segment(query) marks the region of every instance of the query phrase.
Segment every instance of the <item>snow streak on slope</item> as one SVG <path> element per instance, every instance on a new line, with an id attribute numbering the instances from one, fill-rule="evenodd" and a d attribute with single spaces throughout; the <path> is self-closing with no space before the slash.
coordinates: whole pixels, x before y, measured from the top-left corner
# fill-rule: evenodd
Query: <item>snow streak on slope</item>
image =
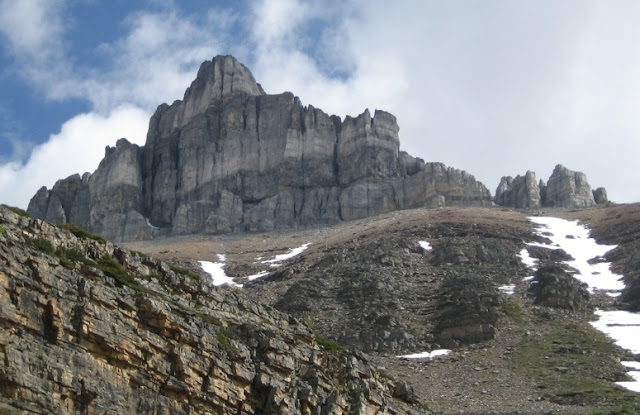
<path id="1" fill-rule="evenodd" d="M 604 262 L 603 255 L 617 246 L 613 245 L 599 245 L 594 239 L 589 237 L 589 230 L 577 221 L 568 221 L 563 219 L 551 217 L 530 217 L 529 219 L 540 226 L 539 233 L 551 240 L 552 244 L 530 243 L 526 245 L 555 249 L 560 248 L 575 259 L 564 262 L 578 272 L 573 276 L 588 285 L 590 293 L 594 290 L 613 291 L 618 292 L 624 288 L 621 275 L 614 274 L 609 268 L 609 263 Z"/>
<path id="2" fill-rule="evenodd" d="M 237 287 L 242 287 L 242 285 L 234 282 L 233 278 L 226 275 L 224 268 L 226 259 L 225 255 L 219 254 L 218 258 L 220 262 L 199 261 L 203 270 L 211 276 L 213 284 L 217 286 L 227 284 Z M 261 263 L 269 264 L 272 267 L 277 267 L 283 264 L 282 262 L 298 255 L 309 247 L 310 243 L 306 243 L 299 247 L 291 249 L 284 254 L 276 255 L 274 259 L 261 261 Z M 246 278 L 250 281 L 261 278 L 269 274 L 269 271 L 264 271 L 257 274 L 247 276 Z"/>
<path id="3" fill-rule="evenodd" d="M 286 253 L 278 255 L 274 258 L 270 260 L 265 260 L 261 263 L 266 263 L 271 265 L 273 267 L 277 267 L 281 265 L 283 261 L 294 257 L 298 255 L 307 249 L 312 243 L 306 243 L 301 246 L 296 248 L 291 249 Z"/>
<path id="4" fill-rule="evenodd" d="M 448 355 L 452 351 L 447 349 L 439 349 L 428 352 L 424 352 L 406 355 L 398 356 L 396 357 L 403 359 L 432 359 Z"/>
<path id="5" fill-rule="evenodd" d="M 242 285 L 235 283 L 231 277 L 227 276 L 224 270 L 224 267 L 226 259 L 225 255 L 218 255 L 219 262 L 199 261 L 203 270 L 210 275 L 212 279 L 212 283 L 217 286 L 227 284 L 237 287 L 242 287 Z"/>
<path id="6" fill-rule="evenodd" d="M 624 287 L 621 276 L 610 271 L 610 263 L 604 261 L 603 256 L 617 246 L 613 245 L 600 245 L 593 239 L 589 237 L 589 230 L 575 221 L 571 221 L 550 217 L 529 217 L 531 221 L 539 225 L 538 233 L 550 239 L 552 244 L 529 243 L 528 245 L 552 249 L 560 248 L 575 259 L 564 262 L 578 271 L 573 276 L 588 285 L 590 292 L 601 290 L 612 296 L 617 296 Z M 607 311 L 597 310 L 596 314 L 600 319 L 591 323 L 595 328 L 609 336 L 617 345 L 636 354 L 640 353 L 640 337 L 637 333 L 640 326 L 640 314 L 619 310 Z M 636 380 L 632 382 L 616 382 L 621 386 L 636 392 L 640 392 L 640 362 L 620 362 L 631 370 L 628 374 Z M 521 252 L 521 256 L 524 262 L 525 255 Z"/>

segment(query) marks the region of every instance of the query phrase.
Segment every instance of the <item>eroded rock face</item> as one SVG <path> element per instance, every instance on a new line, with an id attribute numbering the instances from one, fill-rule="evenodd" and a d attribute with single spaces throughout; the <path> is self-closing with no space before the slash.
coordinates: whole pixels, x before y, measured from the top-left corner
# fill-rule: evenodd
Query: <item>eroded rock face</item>
<path id="1" fill-rule="evenodd" d="M 286 267 L 275 271 L 268 276 L 245 284 L 244 290 L 281 310 L 302 319 L 311 318 L 314 327 L 338 342 L 363 351 L 399 355 L 490 340 L 496 335 L 504 295 L 497 288 L 526 275 L 527 271 L 517 258 L 523 240 L 529 237 L 526 229 L 517 227 L 494 227 L 479 223 L 481 215 L 474 209 L 445 208 L 431 214 L 425 219 L 406 222 L 400 219 L 406 212 L 396 212 L 378 217 L 368 230 L 361 229 L 315 252 L 313 245 Z M 422 248 L 419 241 L 429 241 L 431 249 Z"/>
<path id="2" fill-rule="evenodd" d="M 245 66 L 229 56 L 220 56 L 203 64 L 196 79 L 187 90 L 183 100 L 160 105 L 151 119 L 145 147 L 139 147 L 123 142 L 109 150 L 100 166 L 83 187 L 83 198 L 73 197 L 77 177 L 66 179 L 50 190 L 42 189 L 32 199 L 28 210 L 36 217 L 75 222 L 116 241 L 146 238 L 159 234 L 208 233 L 286 228 L 350 220 L 406 208 L 458 205 L 486 206 L 492 204 L 490 192 L 470 174 L 436 163 L 427 163 L 399 151 L 399 128 L 393 115 L 377 109 L 372 116 L 368 110 L 356 117 L 347 117 L 344 121 L 311 106 L 304 106 L 291 92 L 267 96 Z M 67 211 L 78 210 L 72 218 Z"/>
<path id="3" fill-rule="evenodd" d="M 498 308 L 502 302 L 500 295 L 490 279 L 471 274 L 458 274 L 451 276 L 444 281 L 440 290 L 440 301 L 439 308 L 442 310 L 436 326 L 437 339 L 439 343 L 449 347 L 461 343 L 472 343 L 492 339 L 495 334 L 495 326 L 499 313 Z"/>
<path id="4" fill-rule="evenodd" d="M 398 394 L 398 390 L 411 388 L 387 379 L 360 353 L 330 351 L 318 345 L 312 332 L 299 321 L 249 299 L 239 290 L 214 288 L 207 281 L 174 271 L 166 263 L 126 251 L 109 243 L 78 238 L 50 224 L 16 215 L 0 207 L 0 358 L 0 407 L 3 413 L 118 414 L 160 413 L 165 414 L 295 414 L 342 413 L 419 414 L 420 409 L 392 397 L 398 396 L 408 402 L 414 402 L 412 394 Z"/>
<path id="5" fill-rule="evenodd" d="M 586 207 L 596 205 L 591 187 L 588 182 L 585 174 L 581 172 L 575 172 L 568 169 L 561 165 L 557 165 L 548 181 L 547 185 L 543 193 L 543 205 L 555 207 Z"/>
<path id="6" fill-rule="evenodd" d="M 525 176 L 509 177 L 503 177 L 496 191 L 495 203 L 502 206 L 525 209 L 544 207 L 580 208 L 608 202 L 605 188 L 599 188 L 595 191 L 592 190 L 584 173 L 572 171 L 561 165 L 557 165 L 547 183 L 541 180 L 537 184 L 535 173 L 528 171 Z"/>
<path id="7" fill-rule="evenodd" d="M 586 288 L 586 284 L 582 283 L 576 279 L 560 265 L 556 264 L 548 264 L 539 268 L 535 274 L 535 282 L 529 287 L 529 292 L 534 298 L 534 303 L 550 307 L 573 310 L 583 310 L 591 307 L 589 301 L 590 295 Z"/>
<path id="8" fill-rule="evenodd" d="M 497 205 L 526 209 L 536 208 L 540 207 L 540 190 L 535 173 L 528 170 L 524 176 L 517 176 L 515 179 L 510 176 L 502 178 L 500 183 L 496 191 L 495 201 Z"/>

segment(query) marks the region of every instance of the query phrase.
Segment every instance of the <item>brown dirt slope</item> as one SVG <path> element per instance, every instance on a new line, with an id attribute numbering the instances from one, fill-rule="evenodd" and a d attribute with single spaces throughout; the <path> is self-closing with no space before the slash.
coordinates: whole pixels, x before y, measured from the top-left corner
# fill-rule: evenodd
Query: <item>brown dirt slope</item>
<path id="1" fill-rule="evenodd" d="M 551 290 L 556 308 L 535 304 L 525 277 L 532 274 L 516 257 L 527 241 L 537 240 L 526 214 L 545 214 L 577 219 L 588 222 L 598 240 L 621 245 L 608 258 L 634 282 L 640 211 L 638 204 L 577 211 L 518 212 L 504 209 L 470 208 L 422 209 L 403 211 L 332 227 L 287 232 L 179 238 L 129 244 L 131 248 L 194 267 L 197 260 L 218 261 L 217 254 L 226 254 L 226 272 L 244 285 L 249 295 L 305 321 L 321 334 L 348 347 L 363 349 L 393 378 L 410 382 L 421 399 L 436 413 L 543 413 L 608 414 L 640 412 L 640 396 L 617 387 L 613 382 L 626 379 L 619 359 L 636 359 L 617 348 L 589 326 L 593 307 L 627 307 L 634 293 L 627 290 L 624 303 L 617 304 L 605 296 L 595 294 L 582 303 L 563 301 L 568 292 L 556 287 Z M 305 243 L 312 243 L 305 252 L 274 269 L 260 262 Z M 437 360 L 402 360 L 396 355 L 443 348 L 452 348 L 452 354 Z M 530 254 L 539 258 L 541 266 L 558 264 L 564 253 L 532 250 Z M 249 283 L 244 277 L 264 271 L 272 271 L 269 275 Z M 509 296 L 497 287 L 515 285 L 515 293 Z M 434 249 L 427 251 L 419 248 L 419 241 L 428 241 Z"/>

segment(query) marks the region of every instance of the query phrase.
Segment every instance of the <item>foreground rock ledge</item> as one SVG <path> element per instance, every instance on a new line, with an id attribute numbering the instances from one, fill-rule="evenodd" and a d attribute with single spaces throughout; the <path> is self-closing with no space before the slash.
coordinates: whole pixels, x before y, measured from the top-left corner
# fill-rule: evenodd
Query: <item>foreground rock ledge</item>
<path id="1" fill-rule="evenodd" d="M 104 241 L 78 237 L 45 222 L 20 216 L 0 207 L 0 413 L 113 414 L 269 414 L 421 414 L 418 408 L 393 398 L 396 385 L 371 366 L 363 354 L 327 350 L 316 343 L 314 336 L 305 325 L 286 315 L 251 301 L 239 291 L 215 288 L 195 275 L 142 255 L 130 253 Z"/>

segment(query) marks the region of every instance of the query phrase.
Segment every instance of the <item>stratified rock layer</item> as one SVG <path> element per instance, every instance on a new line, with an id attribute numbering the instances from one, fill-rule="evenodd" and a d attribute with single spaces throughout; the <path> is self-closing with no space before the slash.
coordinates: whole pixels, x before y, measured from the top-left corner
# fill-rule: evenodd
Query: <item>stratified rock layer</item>
<path id="1" fill-rule="evenodd" d="M 579 208 L 592 206 L 608 202 L 605 188 L 592 189 L 584 173 L 572 171 L 561 165 L 557 165 L 546 184 L 541 180 L 537 183 L 535 173 L 529 171 L 523 176 L 517 176 L 514 180 L 512 176 L 503 177 L 496 190 L 495 203 L 502 206 L 525 209 L 531 209 L 545 207 Z"/>
<path id="2" fill-rule="evenodd" d="M 153 259 L 130 253 L 104 241 L 79 238 L 45 222 L 19 216 L 0 206 L 0 413 L 69 414 L 300 414 L 416 414 L 422 411 L 395 399 L 394 394 L 412 403 L 416 397 L 398 395 L 397 390 L 407 386 L 402 383 L 396 385 L 371 366 L 363 354 L 345 351 L 331 351 L 317 344 L 311 331 L 297 320 L 250 300 L 237 290 L 216 288 L 196 276 Z"/>
<path id="3" fill-rule="evenodd" d="M 116 241 L 149 238 L 159 234 L 211 233 L 262 230 L 334 223 L 407 208 L 475 205 L 492 205 L 490 192 L 470 174 L 436 163 L 426 163 L 399 150 L 398 126 L 394 115 L 376 110 L 373 115 L 367 110 L 355 118 L 330 116 L 312 106 L 304 106 L 291 92 L 267 96 L 246 68 L 231 56 L 220 56 L 203 64 L 196 79 L 187 90 L 182 101 L 160 105 L 150 121 L 146 144 L 141 148 L 121 139 L 114 149 L 107 148 L 105 158 L 93 175 L 80 181 L 76 175 L 60 181 L 50 191 L 42 187 L 31 201 L 28 210 L 32 215 L 54 222 L 75 222 Z"/>

